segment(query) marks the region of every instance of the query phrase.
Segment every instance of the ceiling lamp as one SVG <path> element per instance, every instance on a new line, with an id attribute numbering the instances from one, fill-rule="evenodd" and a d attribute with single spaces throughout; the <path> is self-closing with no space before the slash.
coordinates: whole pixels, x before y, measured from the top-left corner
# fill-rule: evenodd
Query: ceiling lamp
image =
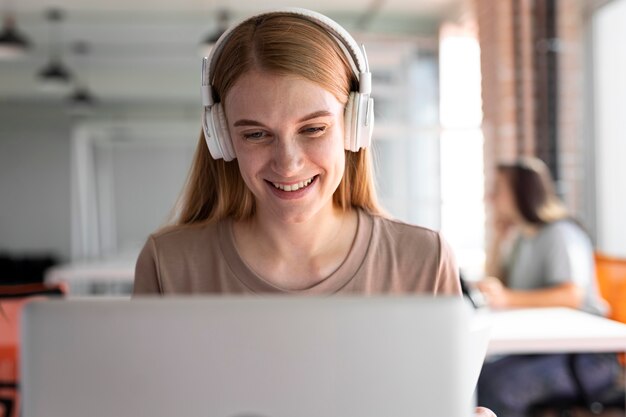
<path id="1" fill-rule="evenodd" d="M 73 93 L 69 97 L 69 105 L 68 112 L 73 115 L 80 116 L 84 116 L 92 113 L 97 102 L 97 100 L 93 95 L 87 85 L 86 76 L 81 81 L 80 77 L 75 77 L 75 88 Z M 89 47 L 87 43 L 80 40 L 73 45 L 73 50 L 76 55 L 86 57 L 89 52 Z"/>
<path id="2" fill-rule="evenodd" d="M 207 57 L 210 53 L 213 47 L 221 35 L 227 30 L 229 21 L 229 14 L 226 9 L 222 9 L 217 11 L 217 25 L 216 29 L 208 34 L 202 41 L 199 46 L 199 53 L 201 57 Z"/>
<path id="3" fill-rule="evenodd" d="M 77 116 L 86 116 L 92 114 L 96 107 L 97 101 L 93 95 L 90 91 L 86 86 L 78 86 L 74 91 L 69 98 L 69 100 L 67 112 L 72 115 Z"/>
<path id="4" fill-rule="evenodd" d="M 3 26 L 0 32 L 0 60 L 8 60 L 20 58 L 26 55 L 30 47 L 30 43 L 28 39 L 18 31 L 16 26 L 15 17 L 8 7 L 4 17 L 3 22 Z"/>
<path id="5" fill-rule="evenodd" d="M 38 74 L 41 84 L 42 90 L 52 93 L 67 93 L 71 87 L 72 74 L 63 63 L 61 51 L 62 50 L 59 29 L 60 23 L 63 18 L 63 13 L 57 9 L 50 9 L 47 13 L 47 18 L 50 23 L 51 34 L 50 39 L 51 41 L 49 61 L 43 69 Z"/>

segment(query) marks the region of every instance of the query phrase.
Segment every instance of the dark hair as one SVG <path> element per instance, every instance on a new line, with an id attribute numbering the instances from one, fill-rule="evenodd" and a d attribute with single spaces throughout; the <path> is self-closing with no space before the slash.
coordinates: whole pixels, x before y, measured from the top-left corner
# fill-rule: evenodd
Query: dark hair
<path id="1" fill-rule="evenodd" d="M 543 225 L 562 219 L 569 218 L 569 214 L 555 193 L 553 180 L 547 167 L 540 159 L 529 157 L 524 157 L 511 164 L 497 164 L 497 171 L 502 174 L 509 183 L 514 199 L 517 208 L 524 220 L 532 224 Z"/>

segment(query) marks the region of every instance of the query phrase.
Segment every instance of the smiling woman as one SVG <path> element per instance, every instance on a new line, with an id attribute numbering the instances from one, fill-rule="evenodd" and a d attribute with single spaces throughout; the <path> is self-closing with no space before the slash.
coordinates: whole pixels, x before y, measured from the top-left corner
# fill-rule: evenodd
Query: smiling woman
<path id="1" fill-rule="evenodd" d="M 369 146 L 373 127 L 373 102 L 370 97 L 371 75 L 364 51 L 343 28 L 324 16 L 306 10 L 289 10 L 256 15 L 226 31 L 203 66 L 203 99 L 205 107 L 202 132 L 188 181 L 179 201 L 173 224 L 150 236 L 137 262 L 134 293 L 288 293 L 311 294 L 347 293 L 368 294 L 460 294 L 459 274 L 449 247 L 437 232 L 393 220 L 385 216 L 377 201 Z"/>
<path id="2" fill-rule="evenodd" d="M 134 294 L 296 294 L 317 295 L 340 294 L 420 294 L 460 296 L 459 272 L 449 247 L 437 232 L 388 218 L 377 203 L 369 146 L 373 127 L 373 102 L 370 97 L 371 77 L 364 52 L 344 29 L 324 16 L 305 10 L 289 10 L 256 15 L 226 31 L 203 66 L 203 129 L 185 190 L 180 198 L 174 223 L 150 236 L 137 261 Z M 479 408 L 479 415 L 491 415 L 488 411 Z"/>

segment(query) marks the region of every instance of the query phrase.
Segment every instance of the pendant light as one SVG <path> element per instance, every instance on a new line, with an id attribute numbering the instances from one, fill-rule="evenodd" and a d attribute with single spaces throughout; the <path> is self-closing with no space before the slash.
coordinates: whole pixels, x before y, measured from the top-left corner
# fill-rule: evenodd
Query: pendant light
<path id="1" fill-rule="evenodd" d="M 11 60 L 20 58 L 26 55 L 30 47 L 30 42 L 27 37 L 20 33 L 17 28 L 15 16 L 9 0 L 7 0 L 3 20 L 3 25 L 0 31 L 0 60 Z"/>
<path id="2" fill-rule="evenodd" d="M 67 113 L 74 116 L 87 116 L 93 113 L 97 105 L 97 101 L 87 86 L 77 86 L 76 88 L 69 98 Z"/>
<path id="3" fill-rule="evenodd" d="M 201 57 L 205 57 L 209 55 L 211 50 L 221 35 L 227 30 L 229 21 L 229 12 L 225 9 L 219 9 L 217 12 L 217 22 L 216 29 L 209 33 L 201 42 L 199 46 L 199 53 Z"/>
<path id="4" fill-rule="evenodd" d="M 60 34 L 60 24 L 63 19 L 63 12 L 58 9 L 50 9 L 46 14 L 47 19 L 50 23 L 50 39 L 51 43 L 49 60 L 45 67 L 38 74 L 42 90 L 51 93 L 67 93 L 71 87 L 72 74 L 62 61 L 62 46 Z"/>
<path id="5" fill-rule="evenodd" d="M 85 116 L 92 113 L 97 103 L 97 100 L 91 92 L 88 86 L 87 78 L 84 74 L 82 78 L 78 76 L 74 77 L 74 89 L 68 99 L 68 113 L 77 116 Z M 79 41 L 73 44 L 72 49 L 75 55 L 82 58 L 86 65 L 87 60 L 86 58 L 90 51 L 90 48 L 87 42 Z"/>

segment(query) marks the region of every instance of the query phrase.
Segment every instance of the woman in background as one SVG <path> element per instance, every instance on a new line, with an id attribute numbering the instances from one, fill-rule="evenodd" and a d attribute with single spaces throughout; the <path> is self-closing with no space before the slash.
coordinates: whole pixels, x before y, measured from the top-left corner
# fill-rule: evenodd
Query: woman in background
<path id="1" fill-rule="evenodd" d="M 490 197 L 495 221 L 494 238 L 487 257 L 487 278 L 479 283 L 479 287 L 493 308 L 557 306 L 571 307 L 602 315 L 606 313 L 606 304 L 599 296 L 596 283 L 593 247 L 588 235 L 568 213 L 556 195 L 553 182 L 545 164 L 540 159 L 525 157 L 510 165 L 502 164 L 498 166 L 494 186 Z M 504 252 L 506 239 L 512 239 L 513 244 Z"/>
<path id="2" fill-rule="evenodd" d="M 477 284 L 491 308 L 552 307 L 558 306 L 579 309 L 603 316 L 607 311 L 606 303 L 599 295 L 596 282 L 593 246 L 587 234 L 567 212 L 555 193 L 552 179 L 546 165 L 540 159 L 525 157 L 512 164 L 498 165 L 490 199 L 495 220 L 494 238 L 487 255 L 487 278 Z M 478 402 L 491 408 L 499 415 L 510 417 L 525 416 L 533 406 L 554 398 L 575 399 L 580 395 L 575 380 L 571 376 L 570 362 L 574 357 L 576 370 L 587 396 L 594 399 L 614 383 L 620 369 L 613 354 L 582 354 L 575 357 L 568 355 L 518 355 L 501 358 L 484 364 L 478 386 Z"/>

